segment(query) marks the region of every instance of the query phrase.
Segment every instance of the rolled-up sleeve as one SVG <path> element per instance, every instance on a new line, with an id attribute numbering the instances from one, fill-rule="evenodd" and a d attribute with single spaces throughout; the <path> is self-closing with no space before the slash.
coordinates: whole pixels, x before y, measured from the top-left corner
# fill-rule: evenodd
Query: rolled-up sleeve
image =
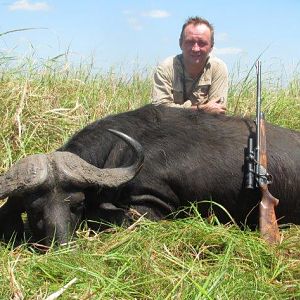
<path id="1" fill-rule="evenodd" d="M 175 76 L 174 72 L 176 72 L 174 69 L 174 58 L 168 58 L 162 63 L 157 67 L 153 77 L 152 94 L 152 103 L 155 105 L 160 105 L 162 104 L 167 106 L 174 107 L 190 108 L 192 104 L 189 100 L 182 103 L 175 103 L 174 90 L 174 86 Z"/>
<path id="2" fill-rule="evenodd" d="M 169 73 L 168 75 L 160 64 L 156 69 L 156 70 L 153 77 L 152 94 L 152 102 L 154 105 L 167 104 L 171 105 L 170 104 L 174 103 L 174 101 L 172 91 L 172 83 L 173 79 L 171 77 Z"/>

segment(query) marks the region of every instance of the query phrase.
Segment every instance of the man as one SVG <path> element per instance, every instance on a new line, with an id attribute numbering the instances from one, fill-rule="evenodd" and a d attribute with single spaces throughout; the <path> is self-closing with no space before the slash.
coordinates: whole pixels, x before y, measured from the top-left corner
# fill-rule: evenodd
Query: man
<path id="1" fill-rule="evenodd" d="M 169 57 L 158 66 L 154 75 L 154 82 L 152 95 L 153 103 L 157 105 L 163 104 L 165 105 L 202 110 L 213 113 L 225 113 L 226 109 L 228 86 L 228 73 L 227 68 L 224 62 L 210 54 L 214 45 L 214 27 L 206 20 L 199 17 L 193 17 L 188 19 L 182 28 L 179 43 L 182 53 L 174 57 Z"/>

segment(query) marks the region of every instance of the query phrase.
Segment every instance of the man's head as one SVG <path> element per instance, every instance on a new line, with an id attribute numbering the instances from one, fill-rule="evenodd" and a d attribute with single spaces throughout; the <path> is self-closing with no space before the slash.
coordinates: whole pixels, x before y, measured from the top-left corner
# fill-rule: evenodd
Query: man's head
<path id="1" fill-rule="evenodd" d="M 214 26 L 205 19 L 200 17 L 191 17 L 186 20 L 187 21 L 183 24 L 182 28 L 179 41 L 180 47 L 182 46 L 182 43 L 184 39 L 185 33 L 185 29 L 188 25 L 192 25 L 194 26 L 202 24 L 209 28 L 210 32 L 210 39 L 211 47 L 215 46 L 214 45 Z"/>
<path id="2" fill-rule="evenodd" d="M 185 63 L 193 65 L 194 64 L 198 64 L 203 65 L 212 49 L 214 44 L 214 29 L 212 25 L 206 20 L 202 18 L 198 17 L 191 17 L 183 25 L 179 41 L 180 47 L 182 51 Z"/>

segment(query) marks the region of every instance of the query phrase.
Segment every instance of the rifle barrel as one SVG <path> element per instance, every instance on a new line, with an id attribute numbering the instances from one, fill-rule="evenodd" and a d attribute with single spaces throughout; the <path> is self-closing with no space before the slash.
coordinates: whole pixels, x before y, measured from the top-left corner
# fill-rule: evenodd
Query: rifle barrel
<path id="1" fill-rule="evenodd" d="M 256 174 L 260 174 L 260 150 L 261 138 L 260 134 L 261 122 L 261 76 L 261 62 L 258 60 L 256 63 L 257 84 L 256 106 L 256 156 L 255 154 L 256 160 Z"/>

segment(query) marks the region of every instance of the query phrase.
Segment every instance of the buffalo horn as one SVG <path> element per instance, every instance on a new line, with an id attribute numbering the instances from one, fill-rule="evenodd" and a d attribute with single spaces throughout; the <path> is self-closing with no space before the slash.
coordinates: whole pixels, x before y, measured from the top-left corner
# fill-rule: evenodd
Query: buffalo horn
<path id="1" fill-rule="evenodd" d="M 129 144 L 134 151 L 137 157 L 134 164 L 128 167 L 112 168 L 101 169 L 94 166 L 73 153 L 67 152 L 54 152 L 51 154 L 55 163 L 60 182 L 71 183 L 83 187 L 96 185 L 110 187 L 117 187 L 127 182 L 135 177 L 141 168 L 144 160 L 144 155 L 142 147 L 139 143 L 127 135 L 115 130 L 109 129 L 109 131 L 122 139 L 128 144 Z"/>
<path id="2" fill-rule="evenodd" d="M 0 176 L 0 200 L 8 196 L 16 195 L 23 192 L 28 191 L 33 191 L 37 187 L 43 184 L 47 180 L 48 176 L 48 164 L 47 155 L 43 154 L 37 154 L 26 157 L 20 160 L 11 167 L 7 172 Z"/>

